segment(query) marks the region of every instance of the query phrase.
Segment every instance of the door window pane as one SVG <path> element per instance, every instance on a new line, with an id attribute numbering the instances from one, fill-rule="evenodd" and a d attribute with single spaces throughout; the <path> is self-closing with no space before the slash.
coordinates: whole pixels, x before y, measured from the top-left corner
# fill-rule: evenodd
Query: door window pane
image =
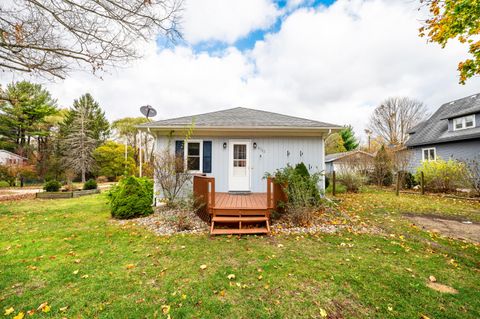
<path id="1" fill-rule="evenodd" d="M 234 160 L 246 160 L 246 145 L 240 145 L 234 144 Z"/>

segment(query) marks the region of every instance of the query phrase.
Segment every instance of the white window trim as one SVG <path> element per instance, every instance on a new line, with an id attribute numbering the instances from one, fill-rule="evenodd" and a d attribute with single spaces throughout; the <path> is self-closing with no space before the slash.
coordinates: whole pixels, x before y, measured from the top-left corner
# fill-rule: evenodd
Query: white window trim
<path id="1" fill-rule="evenodd" d="M 202 173 L 203 171 L 203 140 L 188 140 L 184 141 L 184 160 L 185 168 L 188 168 L 188 144 L 191 143 L 199 143 L 199 147 L 200 151 L 199 153 L 200 159 L 199 170 L 187 170 L 188 173 Z"/>
<path id="2" fill-rule="evenodd" d="M 429 148 L 422 148 L 422 161 L 435 161 L 437 158 L 436 149 L 435 147 L 431 147 Z M 430 150 L 433 150 L 434 152 L 434 159 L 425 159 L 425 151 L 428 151 L 428 154 L 430 154 Z"/>
<path id="3" fill-rule="evenodd" d="M 475 114 L 471 114 L 471 115 L 464 116 L 462 117 L 454 118 L 452 122 L 453 126 L 453 130 L 456 131 L 468 129 L 475 128 L 476 126 L 476 118 Z M 473 118 L 473 126 L 469 127 L 466 127 L 466 118 L 472 116 Z M 462 127 L 460 128 L 456 128 L 455 122 L 460 120 L 462 124 Z"/>

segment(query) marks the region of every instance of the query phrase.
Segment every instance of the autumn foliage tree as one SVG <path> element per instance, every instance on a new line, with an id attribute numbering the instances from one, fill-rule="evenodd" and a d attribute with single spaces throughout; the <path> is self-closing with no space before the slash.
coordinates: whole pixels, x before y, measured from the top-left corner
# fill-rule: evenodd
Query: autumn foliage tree
<path id="1" fill-rule="evenodd" d="M 420 0 L 420 2 L 427 6 L 430 12 L 431 16 L 425 21 L 425 25 L 421 27 L 419 31 L 421 37 L 427 36 L 429 42 L 434 42 L 439 43 L 443 48 L 450 40 L 457 39 L 462 43 L 467 44 L 471 58 L 461 61 L 458 65 L 458 70 L 460 73 L 460 83 L 464 85 L 467 79 L 480 74 L 480 0 Z"/>

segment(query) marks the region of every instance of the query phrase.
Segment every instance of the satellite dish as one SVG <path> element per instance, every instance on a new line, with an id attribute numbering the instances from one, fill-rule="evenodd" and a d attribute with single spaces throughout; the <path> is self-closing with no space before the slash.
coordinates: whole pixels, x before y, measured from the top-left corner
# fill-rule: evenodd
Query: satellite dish
<path id="1" fill-rule="evenodd" d="M 147 105 L 140 107 L 140 110 L 143 115 L 147 118 L 153 117 L 157 115 L 157 111 L 151 106 L 150 105 Z"/>

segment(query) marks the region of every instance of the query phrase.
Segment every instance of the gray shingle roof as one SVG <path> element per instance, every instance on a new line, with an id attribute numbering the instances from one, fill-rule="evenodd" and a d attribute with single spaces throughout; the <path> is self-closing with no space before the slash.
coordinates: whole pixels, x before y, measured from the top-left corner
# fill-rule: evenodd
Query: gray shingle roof
<path id="1" fill-rule="evenodd" d="M 421 123 L 410 130 L 411 134 L 409 139 L 406 144 L 409 147 L 432 144 L 480 138 L 480 125 L 474 128 L 455 131 L 448 131 L 448 119 L 471 114 L 480 113 L 480 93 L 475 95 L 470 96 L 443 104 L 427 121 Z"/>
<path id="2" fill-rule="evenodd" d="M 185 127 L 191 125 L 193 119 L 196 128 L 209 127 L 222 127 L 245 128 L 256 127 L 260 128 L 265 127 L 279 127 L 292 128 L 296 127 L 307 128 L 342 128 L 340 126 L 333 124 L 306 119 L 271 112 L 241 107 L 237 107 L 230 109 L 183 117 L 162 120 L 142 125 L 141 126 L 154 128 L 169 127 Z"/>
<path id="3" fill-rule="evenodd" d="M 353 150 L 353 151 L 337 153 L 329 154 L 325 156 L 325 162 L 332 162 L 345 157 L 351 155 L 358 153 L 364 154 L 373 158 L 375 156 L 372 154 L 359 150 Z"/>

